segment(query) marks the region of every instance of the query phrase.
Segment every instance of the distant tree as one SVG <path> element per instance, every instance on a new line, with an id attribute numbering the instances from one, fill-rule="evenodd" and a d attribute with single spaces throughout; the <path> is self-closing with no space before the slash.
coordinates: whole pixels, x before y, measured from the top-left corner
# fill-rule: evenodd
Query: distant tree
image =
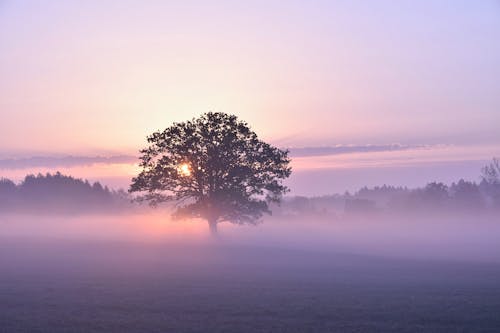
<path id="1" fill-rule="evenodd" d="M 27 175 L 21 183 L 17 186 L 19 194 L 18 199 L 19 208 L 24 210 L 29 209 L 36 209 L 42 211 L 50 210 L 53 211 L 74 211 L 98 209 L 107 209 L 112 208 L 113 194 L 97 182 L 92 185 L 86 180 L 78 179 L 58 173 L 50 174 Z"/>
<path id="2" fill-rule="evenodd" d="M 375 202 L 377 206 L 381 207 L 385 207 L 391 203 L 393 203 L 396 198 L 406 195 L 409 192 L 407 188 L 400 187 L 390 186 L 384 184 L 383 186 L 376 186 L 372 188 L 364 187 L 359 190 L 354 194 L 355 198 L 360 199 L 365 199 L 370 200 Z"/>
<path id="3" fill-rule="evenodd" d="M 482 180 L 480 186 L 482 191 L 486 196 L 489 203 L 498 208 L 500 208 L 500 161 L 498 158 L 494 158 L 491 163 L 482 168 L 481 172 L 481 176 Z"/>
<path id="4" fill-rule="evenodd" d="M 426 206 L 438 207 L 442 207 L 445 202 L 449 199 L 448 190 L 447 186 L 442 183 L 432 182 L 427 184 L 425 188 L 423 189 L 421 198 L 423 202 Z"/>
<path id="5" fill-rule="evenodd" d="M 149 146 L 141 151 L 141 164 L 142 170 L 137 177 L 133 178 L 129 192 L 139 192 L 137 200 L 147 201 L 154 206 L 162 202 L 176 202 L 175 217 L 199 217 L 207 220 L 212 233 L 217 234 L 217 223 L 224 221 L 240 224 L 254 224 L 266 213 L 270 213 L 268 203 L 279 202 L 281 197 L 288 189 L 281 182 L 291 174 L 288 153 L 260 140 L 245 122 L 238 120 L 236 116 L 223 113 L 214 113 L 210 112 L 190 121 L 176 123 L 162 131 L 157 131 L 147 138 Z"/>
<path id="6" fill-rule="evenodd" d="M 450 187 L 451 199 L 453 200 L 453 204 L 456 206 L 455 209 L 460 210 L 476 210 L 484 207 L 484 202 L 483 197 L 479 189 L 479 186 L 475 183 L 461 179 L 458 183 L 453 183 Z"/>
<path id="7" fill-rule="evenodd" d="M 0 193 L 4 194 L 10 194 L 16 191 L 16 185 L 12 180 L 5 178 L 0 178 Z"/>
<path id="8" fill-rule="evenodd" d="M 8 179 L 4 178 L 0 178 L 0 208 L 4 208 L 11 205 L 17 198 L 17 188 L 16 184 L 12 181 Z"/>
<path id="9" fill-rule="evenodd" d="M 482 168 L 481 172 L 482 174 L 481 176 L 483 180 L 490 184 L 500 184 L 500 160 L 497 158 L 493 158 L 492 162 Z"/>
<path id="10" fill-rule="evenodd" d="M 289 200 L 288 205 L 294 213 L 299 214 L 297 215 L 311 213 L 315 210 L 312 204 L 312 200 L 306 197 L 302 196 L 295 196 Z"/>

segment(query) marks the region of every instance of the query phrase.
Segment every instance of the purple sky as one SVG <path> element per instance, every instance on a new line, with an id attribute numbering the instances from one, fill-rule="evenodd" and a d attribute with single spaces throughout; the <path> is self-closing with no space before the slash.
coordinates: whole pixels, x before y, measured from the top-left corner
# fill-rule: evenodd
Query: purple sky
<path id="1" fill-rule="evenodd" d="M 447 176 L 440 168 L 447 163 L 459 163 L 461 172 L 494 156 L 500 143 L 500 1 L 254 1 L 245 3 L 226 1 L 5 1 L 0 1 L 0 159 L 46 155 L 112 156 L 134 154 L 145 142 L 145 136 L 153 131 L 211 110 L 233 113 L 248 121 L 262 137 L 284 147 L 332 146 L 355 144 L 451 145 L 465 147 L 462 162 L 442 158 L 436 172 L 436 178 Z M 370 170 L 360 176 L 354 171 L 360 169 L 354 160 L 348 180 L 365 179 L 377 180 Z"/>

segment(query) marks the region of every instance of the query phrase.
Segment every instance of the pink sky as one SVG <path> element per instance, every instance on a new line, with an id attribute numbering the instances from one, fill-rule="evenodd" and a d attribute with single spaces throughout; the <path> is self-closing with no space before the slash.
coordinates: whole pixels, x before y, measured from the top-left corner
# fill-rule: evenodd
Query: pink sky
<path id="1" fill-rule="evenodd" d="M 293 173 L 287 184 L 290 186 L 294 195 L 323 195 L 337 193 L 342 193 L 347 190 L 355 191 L 364 186 L 388 185 L 418 187 L 432 181 L 444 182 L 449 184 L 462 178 L 471 181 L 480 181 L 480 168 L 490 161 L 484 156 L 500 156 L 500 146 L 472 145 L 464 146 L 438 145 L 436 146 L 418 147 L 392 151 L 358 152 L 318 156 L 303 156 L 293 157 L 292 162 Z M 131 180 L 140 170 L 137 164 L 129 161 L 117 162 L 75 163 L 75 165 L 66 165 L 50 158 L 46 158 L 48 162 L 41 166 L 30 166 L 30 162 L 25 162 L 26 166 L 6 167 L 4 161 L 0 160 L 0 169 L 1 175 L 19 182 L 28 173 L 62 172 L 62 173 L 101 182 L 115 189 L 127 189 Z"/>
<path id="2" fill-rule="evenodd" d="M 300 158 L 293 160 L 297 170 L 385 168 L 390 165 L 405 168 L 402 161 L 416 168 L 422 163 L 465 163 L 455 172 L 464 171 L 464 177 L 474 177 L 466 164 L 486 161 L 497 154 L 500 142 L 500 6 L 497 1 L 418 1 L 337 2 L 323 1 L 254 1 L 245 4 L 226 1 L 125 1 L 117 2 L 85 1 L 0 1 L 0 159 L 36 155 L 102 155 L 135 154 L 145 143 L 145 137 L 153 131 L 211 110 L 233 113 L 246 120 L 261 137 L 283 147 L 383 144 L 453 145 L 464 154 L 433 149 L 434 162 L 421 151 L 392 152 L 344 157 Z M 128 175 L 132 167 L 103 165 L 84 170 L 66 170 L 92 178 L 111 179 L 113 175 Z M 1 171 L 0 175 L 20 174 L 26 170 Z M 436 171 L 436 178 L 447 176 L 441 171 Z M 354 185 L 359 177 L 352 174 Z M 380 182 L 386 178 L 371 178 Z"/>

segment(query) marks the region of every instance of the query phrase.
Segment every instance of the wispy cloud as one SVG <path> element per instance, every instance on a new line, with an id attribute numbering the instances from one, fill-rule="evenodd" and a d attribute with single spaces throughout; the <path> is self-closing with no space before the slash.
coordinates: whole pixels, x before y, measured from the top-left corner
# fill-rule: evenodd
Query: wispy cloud
<path id="1" fill-rule="evenodd" d="M 63 167 L 88 166 L 96 164 L 128 164 L 137 162 L 137 157 L 128 155 L 120 155 L 118 156 L 103 157 L 101 156 L 66 156 L 60 157 L 42 156 L 38 156 L 23 158 L 16 158 L 0 159 L 0 169 L 26 169 L 36 167 L 50 168 Z"/>
<path id="2" fill-rule="evenodd" d="M 334 146 L 312 147 L 294 148 L 290 148 L 290 155 L 293 157 L 324 156 L 333 155 L 345 154 L 352 153 L 367 153 L 376 152 L 399 151 L 420 148 L 429 147 L 425 145 L 410 145 L 396 144 L 374 145 L 370 144 L 368 145 L 338 145 Z"/>
<path id="3" fill-rule="evenodd" d="M 130 155 L 118 155 L 105 157 L 103 156 L 73 156 L 37 156 L 17 158 L 8 158 L 0 159 L 0 169 L 7 170 L 37 168 L 62 168 L 84 166 L 89 166 L 97 164 L 132 164 L 138 162 L 138 157 Z M 424 145 L 405 145 L 399 144 L 373 145 L 344 145 L 313 147 L 303 147 L 289 148 L 291 157 L 309 157 L 337 155 L 355 153 L 364 153 L 383 152 L 400 151 L 428 147 Z"/>

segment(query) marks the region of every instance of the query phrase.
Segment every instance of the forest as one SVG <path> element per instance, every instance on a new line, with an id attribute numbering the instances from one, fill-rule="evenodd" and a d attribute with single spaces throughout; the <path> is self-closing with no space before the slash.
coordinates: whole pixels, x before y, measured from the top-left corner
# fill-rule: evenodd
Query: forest
<path id="1" fill-rule="evenodd" d="M 359 216 L 373 216 L 402 215 L 421 216 L 441 214 L 494 214 L 500 212 L 500 177 L 497 158 L 481 170 L 480 182 L 475 182 L 461 179 L 448 185 L 441 182 L 431 182 L 421 188 L 410 188 L 401 186 L 383 185 L 370 188 L 364 187 L 353 193 L 334 194 L 323 196 L 307 197 L 294 195 L 285 197 L 280 204 L 274 204 L 270 207 L 275 217 L 288 218 L 314 216 L 327 219 L 348 218 Z M 52 174 L 27 175 L 18 185 L 10 179 L 0 178 L 0 213 L 32 212 L 69 213 L 105 213 L 128 212 L 141 206 L 134 202 L 134 196 L 122 189 L 112 190 L 98 182 L 92 182 L 58 173 Z"/>
<path id="2" fill-rule="evenodd" d="M 108 211 L 109 212 L 115 212 L 125 209 L 130 208 L 130 200 L 127 193 L 122 190 L 114 191 L 98 182 L 90 183 L 89 181 L 67 176 L 58 172 L 54 174 L 49 173 L 45 174 L 28 175 L 18 184 L 9 179 L 3 178 L 0 179 L 0 213 L 7 213 L 25 212 L 44 213 L 73 213 L 80 212 L 91 213 Z"/>

